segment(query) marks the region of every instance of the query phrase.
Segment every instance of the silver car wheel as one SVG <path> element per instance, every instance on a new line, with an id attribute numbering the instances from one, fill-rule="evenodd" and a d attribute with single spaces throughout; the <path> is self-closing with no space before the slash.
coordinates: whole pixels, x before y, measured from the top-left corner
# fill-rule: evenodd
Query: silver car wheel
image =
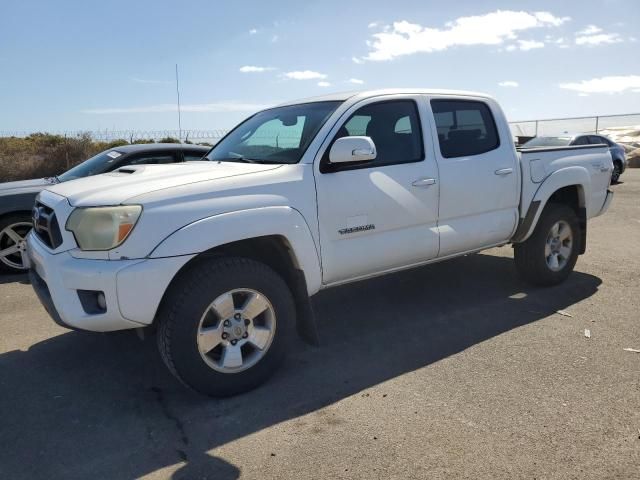
<path id="1" fill-rule="evenodd" d="M 267 297 L 257 291 L 245 288 L 231 290 L 219 296 L 208 306 L 200 320 L 197 333 L 197 343 L 201 358 L 214 370 L 224 373 L 237 373 L 252 367 L 264 357 L 272 343 L 276 329 L 276 317 L 274 309 Z"/>
<path id="2" fill-rule="evenodd" d="M 7 226 L 0 232 L 0 262 L 16 270 L 26 270 L 26 237 L 32 227 L 31 223 L 27 222 L 17 222 Z"/>
<path id="3" fill-rule="evenodd" d="M 567 222 L 560 220 L 552 226 L 547 236 L 545 247 L 545 256 L 547 265 L 553 272 L 561 271 L 567 264 L 571 255 L 573 246 L 573 237 L 571 228 Z"/>

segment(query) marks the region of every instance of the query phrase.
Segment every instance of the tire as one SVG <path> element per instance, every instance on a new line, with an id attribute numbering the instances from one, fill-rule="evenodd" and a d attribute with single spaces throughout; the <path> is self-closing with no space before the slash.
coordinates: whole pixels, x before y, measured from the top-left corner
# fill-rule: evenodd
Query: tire
<path id="1" fill-rule="evenodd" d="M 514 244 L 514 256 L 516 268 L 520 276 L 525 280 L 535 285 L 544 286 L 556 285 L 564 281 L 574 268 L 581 246 L 580 226 L 575 211 L 567 205 L 559 204 L 549 204 L 544 209 L 533 233 L 525 242 Z M 552 231 L 557 224 L 560 228 L 555 236 Z M 564 237 L 567 234 L 565 228 L 569 229 L 569 237 Z M 546 243 L 551 239 L 551 244 Z M 547 255 L 550 251 L 552 255 Z M 569 238 L 570 242 L 565 241 Z"/>
<path id="2" fill-rule="evenodd" d="M 622 166 L 621 161 L 617 160 L 613 162 L 613 168 L 611 178 L 611 184 L 617 184 L 619 181 L 620 176 L 622 172 Z"/>
<path id="3" fill-rule="evenodd" d="M 215 397 L 224 397 L 248 391 L 256 387 L 269 378 L 283 361 L 291 345 L 295 327 L 295 309 L 292 294 L 283 279 L 268 266 L 250 259 L 235 257 L 219 257 L 209 259 L 190 268 L 173 283 L 158 313 L 158 346 L 162 357 L 169 370 L 184 384 L 201 393 Z M 238 366 L 238 350 L 242 365 Z"/>
<path id="4" fill-rule="evenodd" d="M 26 254 L 26 236 L 32 227 L 31 219 L 28 214 L 17 213 L 6 216 L 0 219 L 0 272 L 7 273 L 23 273 L 28 270 L 24 265 Z"/>

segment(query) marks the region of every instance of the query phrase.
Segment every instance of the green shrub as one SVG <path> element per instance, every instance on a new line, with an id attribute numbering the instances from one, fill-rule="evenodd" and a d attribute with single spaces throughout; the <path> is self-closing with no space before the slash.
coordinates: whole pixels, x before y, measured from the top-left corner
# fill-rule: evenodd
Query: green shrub
<path id="1" fill-rule="evenodd" d="M 100 152 L 115 146 L 129 144 L 124 139 L 111 142 L 94 142 L 88 133 L 72 137 L 42 133 L 36 133 L 24 138 L 14 137 L 0 137 L 0 182 L 44 177 L 57 175 Z"/>

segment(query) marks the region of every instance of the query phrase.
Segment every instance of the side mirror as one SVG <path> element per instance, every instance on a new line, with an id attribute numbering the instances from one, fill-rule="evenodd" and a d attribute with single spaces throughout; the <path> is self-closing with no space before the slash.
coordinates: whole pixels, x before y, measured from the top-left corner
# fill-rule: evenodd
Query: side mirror
<path id="1" fill-rule="evenodd" d="M 329 153 L 329 161 L 332 163 L 346 163 L 367 161 L 374 160 L 377 155 L 375 144 L 371 138 L 366 136 L 350 136 L 340 138 L 335 141 L 332 146 Z"/>

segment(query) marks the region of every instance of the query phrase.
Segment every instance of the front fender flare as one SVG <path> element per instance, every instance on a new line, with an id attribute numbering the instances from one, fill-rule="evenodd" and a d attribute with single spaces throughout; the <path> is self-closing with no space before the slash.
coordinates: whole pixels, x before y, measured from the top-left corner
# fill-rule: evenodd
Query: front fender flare
<path id="1" fill-rule="evenodd" d="M 184 226 L 171 234 L 160 242 L 149 255 L 150 258 L 155 258 L 198 254 L 232 242 L 265 236 L 276 235 L 284 237 L 291 247 L 296 267 L 304 272 L 309 296 L 319 291 L 321 284 L 321 270 L 319 254 L 308 224 L 297 209 L 285 206 L 272 206 L 224 213 L 201 219 Z"/>

